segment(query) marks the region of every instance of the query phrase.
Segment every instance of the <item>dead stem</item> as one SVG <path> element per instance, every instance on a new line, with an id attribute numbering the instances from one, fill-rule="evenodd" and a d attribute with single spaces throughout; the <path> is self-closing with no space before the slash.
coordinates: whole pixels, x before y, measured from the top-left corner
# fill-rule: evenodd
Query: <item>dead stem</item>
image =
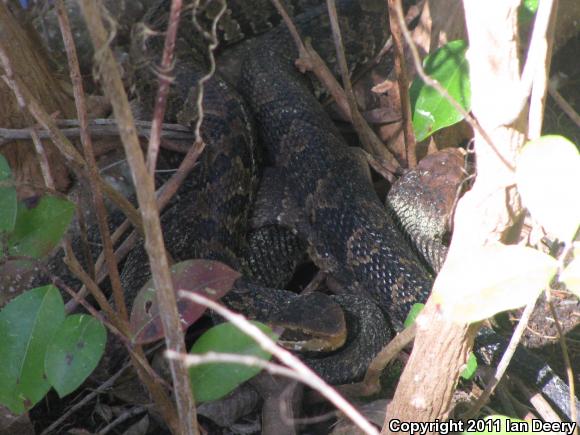
<path id="1" fill-rule="evenodd" d="M 129 319 L 122 286 L 108 226 L 107 212 L 104 203 L 101 188 L 98 182 L 99 171 L 94 154 L 91 137 L 88 130 L 88 117 L 86 107 L 86 102 L 78 60 L 67 12 L 63 0 L 57 0 L 56 5 L 57 14 L 67 56 L 76 109 L 80 125 L 80 136 L 88 171 L 88 179 L 96 214 L 97 221 L 103 245 L 103 250 L 109 271 L 113 295 L 117 312 L 125 322 Z"/>
<path id="2" fill-rule="evenodd" d="M 174 50 L 182 6 L 182 0 L 172 0 L 170 9 L 168 26 L 165 37 L 164 46 L 160 68 L 161 74 L 158 75 L 159 79 L 159 85 L 156 97 L 147 154 L 147 162 L 149 173 L 153 176 L 156 166 L 157 158 L 159 150 L 162 124 L 165 112 L 169 89 L 173 80 L 170 74 L 173 68 L 174 62 Z"/>
<path id="3" fill-rule="evenodd" d="M 100 10 L 97 4 L 90 0 L 81 0 L 80 6 L 95 49 L 96 64 L 100 77 L 102 86 L 112 105 L 114 114 L 119 124 L 121 137 L 136 188 L 143 219 L 146 247 L 153 279 L 156 289 L 167 348 L 184 353 L 185 347 L 167 256 L 165 250 L 158 211 L 155 200 L 154 181 L 147 170 L 136 132 L 133 117 L 123 85 L 119 68 L 108 44 L 109 36 L 103 24 Z M 166 422 L 174 433 L 185 434 L 198 434 L 197 417 L 187 369 L 178 362 L 170 361 L 170 369 L 172 376 L 178 413 L 178 417 L 174 415 L 174 411 L 168 407 L 166 395 L 149 383 L 150 392 L 156 395 L 156 403 L 161 406 Z"/>
<path id="4" fill-rule="evenodd" d="M 409 94 L 409 82 L 407 73 L 405 56 L 400 26 L 396 18 L 395 3 L 397 3 L 402 9 L 401 0 L 387 0 L 389 12 L 390 28 L 393 42 L 395 57 L 395 71 L 398 84 L 402 118 L 403 122 L 403 130 L 408 168 L 413 168 L 417 165 L 416 146 L 416 142 L 411 119 L 411 112 Z"/>

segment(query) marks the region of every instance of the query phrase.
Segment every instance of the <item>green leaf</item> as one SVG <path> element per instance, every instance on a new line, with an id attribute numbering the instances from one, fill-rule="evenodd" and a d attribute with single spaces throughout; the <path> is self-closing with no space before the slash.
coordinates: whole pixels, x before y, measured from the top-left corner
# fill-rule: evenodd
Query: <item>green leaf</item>
<path id="1" fill-rule="evenodd" d="M 420 313 L 423 309 L 424 308 L 424 304 L 420 303 L 415 303 L 411 308 L 404 322 L 404 327 L 407 328 L 413 324 Z"/>
<path id="2" fill-rule="evenodd" d="M 2 182 L 12 182 L 12 173 L 5 158 L 0 154 L 0 233 L 4 231 L 10 232 L 13 231 L 15 225 L 17 212 L 17 197 L 16 190 L 13 186 L 3 185 Z"/>
<path id="3" fill-rule="evenodd" d="M 468 360 L 465 367 L 460 376 L 464 379 L 466 380 L 470 380 L 475 374 L 478 366 L 476 357 L 475 356 L 473 352 L 469 352 Z"/>
<path id="4" fill-rule="evenodd" d="M 518 10 L 518 15 L 519 25 L 523 27 L 531 23 L 537 11 L 538 7 L 538 0 L 523 0 Z"/>
<path id="5" fill-rule="evenodd" d="M 45 396 L 51 387 L 44 372 L 44 363 L 46 348 L 55 332 L 59 328 L 65 317 L 64 304 L 59 292 L 53 285 L 49 285 L 31 290 L 19 296 L 10 302 L 0 313 L 0 402 L 8 407 L 12 412 L 20 414 L 29 409 Z"/>
<path id="6" fill-rule="evenodd" d="M 260 372 L 260 368 L 238 364 L 216 363 L 210 363 L 191 367 L 190 372 L 191 384 L 196 402 L 202 402 L 218 400 L 234 390 L 237 386 L 253 377 Z M 230 323 L 223 323 L 210 329 L 199 338 L 190 350 L 191 354 L 203 354 L 208 352 L 229 353 L 254 356 L 266 360 L 270 359 L 271 355 L 262 349 L 256 342 Z M 273 339 L 277 338 L 270 328 L 254 320 L 253 324 Z"/>
<path id="7" fill-rule="evenodd" d="M 548 135 L 529 142 L 523 148 L 516 162 L 516 182 L 524 204 L 531 214 L 547 231 L 565 242 L 570 242 L 574 236 L 580 224 L 580 203 L 577 189 L 580 185 L 580 155 L 575 145 L 562 136 Z"/>
<path id="8" fill-rule="evenodd" d="M 16 226 L 9 240 L 10 248 L 8 252 L 12 255 L 40 258 L 49 253 L 59 242 L 71 221 L 75 208 L 73 203 L 67 200 L 51 196 L 43 196 L 36 206 L 29 208 L 23 203 L 19 203 Z"/>
<path id="9" fill-rule="evenodd" d="M 461 324 L 479 321 L 490 317 L 501 311 L 518 308 L 530 302 L 551 280 L 557 269 L 557 263 L 554 258 L 531 248 L 495 243 L 472 251 L 467 255 L 457 259 L 452 257 L 447 260 L 446 267 L 442 269 L 436 280 L 433 295 L 444 314 L 454 321 Z"/>
<path id="10" fill-rule="evenodd" d="M 44 363 L 47 376 L 50 383 L 62 398 L 80 386 L 96 367 L 104 352 L 106 341 L 106 331 L 103 325 L 92 316 L 78 314 L 67 317 L 56 332 L 46 351 Z"/>
<path id="11" fill-rule="evenodd" d="M 562 281 L 570 291 L 577 295 L 580 299 L 580 257 L 576 256 L 566 267 L 563 271 L 560 277 L 560 281 Z"/>
<path id="12" fill-rule="evenodd" d="M 471 101 L 469 71 L 468 63 L 465 55 L 467 48 L 467 43 L 462 40 L 456 40 L 448 43 L 426 57 L 423 64 L 426 74 L 440 83 L 448 92 L 466 111 L 470 111 Z M 425 84 L 418 76 L 413 82 L 409 90 L 412 112 L 412 122 L 417 141 L 422 141 L 438 130 L 461 121 L 463 117 L 452 105 L 433 88 Z"/>

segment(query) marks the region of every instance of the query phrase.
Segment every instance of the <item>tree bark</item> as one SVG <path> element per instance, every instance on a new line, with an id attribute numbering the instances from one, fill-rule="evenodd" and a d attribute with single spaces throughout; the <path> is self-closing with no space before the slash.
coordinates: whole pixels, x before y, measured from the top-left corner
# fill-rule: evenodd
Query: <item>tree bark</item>
<path id="1" fill-rule="evenodd" d="M 46 110 L 50 113 L 58 112 L 59 117 L 69 118 L 75 116 L 74 103 L 70 95 L 56 77 L 44 52 L 38 36 L 32 27 L 21 25 L 16 15 L 6 2 L 0 2 L 0 40 L 8 56 L 13 71 L 26 85 L 37 99 L 42 102 Z M 18 191 L 21 197 L 31 196 L 34 192 L 32 185 L 44 186 L 36 152 L 30 140 L 18 140 L 2 146 L 0 150 L 9 163 L 14 173 Z M 34 121 L 27 111 L 20 108 L 14 94 L 4 81 L 0 80 L 0 125 L 7 128 L 22 128 L 34 125 Z M 65 191 L 70 182 L 69 175 L 61 155 L 49 141 L 44 141 L 44 146 L 57 190 Z M 0 75 L 5 73 L 0 67 Z"/>

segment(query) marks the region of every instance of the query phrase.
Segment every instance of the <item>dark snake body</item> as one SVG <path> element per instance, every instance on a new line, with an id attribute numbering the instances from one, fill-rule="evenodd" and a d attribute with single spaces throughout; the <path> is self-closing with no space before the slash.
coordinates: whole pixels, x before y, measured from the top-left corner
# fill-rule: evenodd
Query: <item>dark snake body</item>
<path id="1" fill-rule="evenodd" d="M 361 376 L 371 359 L 388 339 L 387 328 L 378 304 L 398 330 L 413 303 L 426 301 L 432 286 L 432 276 L 413 250 L 408 240 L 375 194 L 366 163 L 358 153 L 349 148 L 311 91 L 308 81 L 295 69 L 296 50 L 288 32 L 282 27 L 271 31 L 255 44 L 243 66 L 239 93 L 217 75 L 206 83 L 203 98 L 204 118 L 201 131 L 206 147 L 197 166 L 161 217 L 166 247 L 176 261 L 194 258 L 216 259 L 245 272 L 246 276 L 224 300 L 231 307 L 260 319 L 274 318 L 298 297 L 294 293 L 258 286 L 251 280 L 260 275 L 262 285 L 276 286 L 287 279 L 273 269 L 289 254 L 299 253 L 304 246 L 292 235 L 296 233 L 307 243 L 310 256 L 319 268 L 337 279 L 348 293 L 335 299 L 345 310 L 350 329 L 349 346 L 325 359 L 311 360 L 310 364 L 326 379 L 336 383 L 345 383 Z M 175 84 L 171 89 L 166 118 L 194 127 L 197 114 L 195 108 L 199 80 L 207 71 L 206 40 L 201 43 L 191 25 L 181 28 L 176 50 L 180 57 L 174 68 Z M 350 59 L 367 57 L 382 41 L 386 20 L 376 19 L 384 13 L 385 0 L 339 1 L 338 6 L 342 32 Z M 321 9 L 303 14 L 296 22 L 304 36 L 311 36 L 316 49 L 332 63 L 334 48 L 326 14 Z M 257 217 L 261 224 L 276 229 L 250 235 L 250 246 L 275 247 L 276 255 L 250 253 L 246 239 L 252 206 L 256 199 L 261 160 L 268 165 L 259 191 L 270 190 L 271 211 Z M 237 41 L 243 33 L 264 31 L 269 25 L 252 29 L 239 24 L 237 14 L 273 15 L 269 0 L 248 0 L 231 4 L 240 6 L 238 13 L 234 7 L 225 15 L 223 39 Z M 157 81 L 149 68 L 152 59 L 158 58 L 162 48 L 158 38 L 137 46 L 144 67 L 138 72 L 137 93 L 145 107 L 152 108 Z M 129 254 L 121 276 L 126 290 L 133 294 L 141 288 L 150 274 L 144 249 L 140 245 Z M 529 371 L 538 385 L 551 387 L 550 396 L 567 414 L 566 385 L 549 370 L 537 365 Z M 165 29 L 169 1 L 162 1 L 148 13 L 144 21 L 157 30 Z M 482 336 L 493 360 L 503 345 L 494 335 Z M 412 211 L 411 225 L 427 213 Z M 266 152 L 263 157 L 256 141 L 256 133 Z M 216 13 L 208 7 L 206 20 Z"/>
<path id="2" fill-rule="evenodd" d="M 267 169 L 261 186 L 270 192 L 269 199 L 272 211 L 259 218 L 261 225 L 278 225 L 279 234 L 265 233 L 254 239 L 254 243 L 277 246 L 279 254 L 295 242 L 288 230 L 307 242 L 310 256 L 320 269 L 332 275 L 356 299 L 341 298 L 353 331 L 365 343 L 349 338 L 357 344 L 324 360 L 310 362 L 327 380 L 343 384 L 361 375 L 372 356 L 386 340 L 383 321 L 379 313 L 359 298 L 366 294 L 387 314 L 396 330 L 400 328 L 413 303 L 426 301 L 432 286 L 432 276 L 413 250 L 409 241 L 393 219 L 401 220 L 420 253 L 438 270 L 444 256 L 443 233 L 448 229 L 434 215 L 433 205 L 416 194 L 416 173 L 409 173 L 390 200 L 399 217 L 392 217 L 375 194 L 366 163 L 348 146 L 312 93 L 309 83 L 293 66 L 298 54 L 288 32 L 282 27 L 271 31 L 257 42 L 242 66 L 242 78 L 238 87 L 253 113 L 258 139 L 265 148 Z M 162 217 L 169 250 L 176 259 L 199 257 L 213 258 L 263 274 L 255 256 L 248 255 L 239 236 L 247 222 L 255 193 L 256 155 L 246 110 L 235 92 L 216 76 L 207 84 L 203 102 L 205 115 L 202 132 L 208 145 L 202 163 L 201 180 L 211 180 L 192 196 L 181 197 Z M 346 51 L 352 58 L 368 56 L 382 39 L 386 20 L 377 20 L 377 15 L 384 14 L 384 0 L 347 1 L 337 1 Z M 283 291 L 263 288 L 244 280 L 224 301 L 242 312 L 253 306 L 253 317 L 272 317 L 272 304 L 283 308 L 292 297 Z M 520 372 L 531 376 L 547 395 L 568 415 L 567 386 L 544 364 L 528 352 L 521 350 L 514 363 Z M 296 22 L 304 37 L 312 37 L 315 48 L 332 63 L 334 48 L 326 14 L 316 10 L 303 14 Z M 186 115 L 194 114 L 192 100 L 196 94 L 183 83 L 196 83 L 196 77 L 180 80 L 178 63 L 176 92 L 171 107 L 180 109 L 175 116 L 187 125 Z M 478 342 L 484 360 L 496 360 L 507 343 L 488 330 L 479 335 Z M 233 124 L 246 132 L 233 147 L 221 142 Z M 362 330 L 356 326 L 361 309 L 369 320 Z M 171 230 L 176 226 L 201 229 L 185 237 L 182 230 Z M 136 274 L 130 266 L 123 271 L 126 278 L 144 275 L 142 269 Z M 183 71 L 199 68 L 199 58 L 193 60 Z M 142 268 L 141 254 L 128 262 Z M 235 105 L 224 103 L 235 95 Z M 275 276 L 266 282 L 273 286 Z M 266 265 L 276 265 L 271 258 Z M 300 251 L 298 244 L 291 250 Z M 239 210 L 235 218 L 230 213 Z"/>

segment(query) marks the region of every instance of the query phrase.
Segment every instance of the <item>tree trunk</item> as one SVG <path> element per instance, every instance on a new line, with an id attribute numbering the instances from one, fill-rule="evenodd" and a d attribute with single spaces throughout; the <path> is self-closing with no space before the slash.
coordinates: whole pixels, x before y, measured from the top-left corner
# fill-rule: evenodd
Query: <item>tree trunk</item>
<path id="1" fill-rule="evenodd" d="M 74 103 L 70 95 L 65 90 L 63 83 L 58 81 L 43 50 L 38 36 L 32 27 L 20 24 L 18 18 L 7 2 L 0 2 L 0 40 L 6 52 L 14 74 L 20 77 L 36 98 L 43 103 L 46 110 L 50 113 L 57 112 L 59 117 L 74 117 Z M 36 152 L 31 141 L 18 140 L 1 146 L 0 151 L 8 161 L 15 175 L 18 191 L 21 197 L 30 196 L 35 192 L 31 185 L 44 186 Z M 33 126 L 34 121 L 27 111 L 20 108 L 13 92 L 4 81 L 0 81 L 0 126 L 7 128 L 23 128 Z M 69 175 L 60 154 L 49 141 L 44 141 L 44 147 L 57 190 L 65 191 L 70 182 Z M 5 73 L 0 66 L 0 74 Z"/>

